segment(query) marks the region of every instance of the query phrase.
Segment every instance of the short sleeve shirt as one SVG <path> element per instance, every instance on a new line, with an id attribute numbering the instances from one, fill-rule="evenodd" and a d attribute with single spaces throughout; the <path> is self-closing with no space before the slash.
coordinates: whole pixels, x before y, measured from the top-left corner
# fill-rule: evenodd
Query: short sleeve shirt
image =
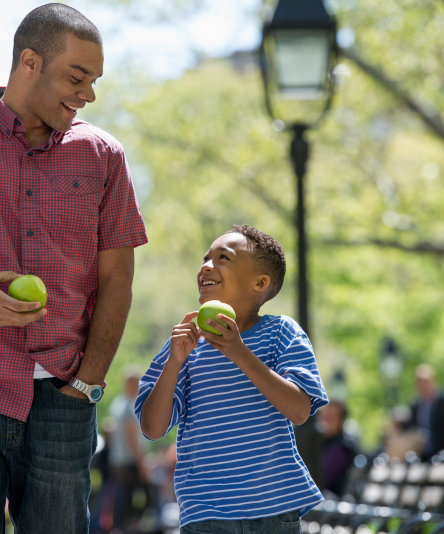
<path id="1" fill-rule="evenodd" d="M 177 425 L 177 461 L 175 475 L 175 489 L 180 509 L 180 525 L 213 519 L 224 520 L 252 519 L 277 515 L 298 509 L 302 516 L 323 499 L 312 479 L 298 452 L 291 422 L 275 409 L 271 404 L 235 364 L 201 338 L 197 348 L 191 352 L 181 369 L 175 391 L 172 415 L 168 431 Z M 281 376 L 302 388 L 311 397 L 311 415 L 328 402 L 310 341 L 296 322 L 289 317 L 264 315 L 254 327 L 240 334 L 244 343 L 264 364 Z M 169 340 L 159 355 L 155 357 L 149 369 L 140 381 L 138 397 L 136 401 L 136 414 L 140 420 L 143 403 L 153 388 L 169 355 L 170 345 Z"/>
<path id="2" fill-rule="evenodd" d="M 129 170 L 122 147 L 111 135 L 81 120 L 74 120 L 71 129 L 64 133 L 54 131 L 48 142 L 31 149 L 24 134 L 25 130 L 22 121 L 0 101 L 0 270 L 38 275 L 43 281 L 48 291 L 47 314 L 42 320 L 23 327 L 0 327 L 0 413 L 25 421 L 31 407 L 33 396 L 33 375 L 36 362 L 53 375 L 67 381 L 77 372 L 86 342 L 97 290 L 97 257 L 99 251 L 131 246 L 136 247 L 147 242 L 143 220 L 133 187 Z M 9 283 L 0 285 L 2 292 L 7 292 Z"/>

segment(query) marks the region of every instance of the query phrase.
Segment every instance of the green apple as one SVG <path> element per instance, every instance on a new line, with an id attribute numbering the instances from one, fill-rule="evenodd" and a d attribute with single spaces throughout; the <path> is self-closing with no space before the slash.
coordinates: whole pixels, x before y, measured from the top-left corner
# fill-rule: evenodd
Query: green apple
<path id="1" fill-rule="evenodd" d="M 36 312 L 44 308 L 47 301 L 47 290 L 42 280 L 38 277 L 34 275 L 24 275 L 13 280 L 9 286 L 8 291 L 9 296 L 18 300 L 28 302 L 40 302 L 41 307 L 32 311 Z"/>
<path id="2" fill-rule="evenodd" d="M 207 324 L 207 320 L 211 318 L 225 327 L 229 327 L 226 323 L 217 318 L 217 314 L 222 314 L 234 320 L 236 319 L 236 315 L 232 307 L 229 305 L 217 300 L 213 300 L 205 303 L 200 308 L 197 319 L 197 323 L 200 328 L 206 331 L 220 336 L 222 335 L 219 331 Z"/>

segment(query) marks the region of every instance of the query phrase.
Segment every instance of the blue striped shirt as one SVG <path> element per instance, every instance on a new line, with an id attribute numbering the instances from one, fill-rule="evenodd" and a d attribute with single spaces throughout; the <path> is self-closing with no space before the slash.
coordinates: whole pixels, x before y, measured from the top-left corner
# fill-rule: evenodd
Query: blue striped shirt
<path id="1" fill-rule="evenodd" d="M 297 450 L 294 434 L 290 421 L 277 411 L 235 364 L 201 338 L 197 348 L 191 352 L 181 369 L 176 386 L 172 415 L 167 433 L 178 423 L 177 440 L 177 463 L 175 473 L 175 490 L 180 509 L 180 527 L 192 522 L 214 519 L 234 520 L 267 517 L 299 509 L 302 516 L 323 499 L 322 495 L 314 483 Z M 302 388 L 311 398 L 311 415 L 328 401 L 309 339 L 296 322 L 289 317 L 265 315 L 249 330 L 240 334 L 244 343 L 264 363 L 281 376 Z M 142 405 L 154 386 L 169 355 L 170 345 L 169 340 L 140 381 L 138 397 L 136 401 L 136 414 L 140 420 Z"/>

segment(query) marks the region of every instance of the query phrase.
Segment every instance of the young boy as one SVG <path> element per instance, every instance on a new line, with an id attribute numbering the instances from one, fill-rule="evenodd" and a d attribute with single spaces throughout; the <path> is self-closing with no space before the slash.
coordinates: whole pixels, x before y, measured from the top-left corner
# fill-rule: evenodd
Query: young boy
<path id="1" fill-rule="evenodd" d="M 217 316 L 229 326 L 224 327 L 209 318 L 208 323 L 223 335 L 218 336 L 199 329 L 192 321 L 199 312 L 188 313 L 180 324 L 174 327 L 171 337 L 140 382 L 136 410 L 144 435 L 152 441 L 161 438 L 177 424 L 177 464 L 175 474 L 175 489 L 180 509 L 180 533 L 185 534 L 194 532 L 213 534 L 262 533 L 287 534 L 300 532 L 299 518 L 323 499 L 298 453 L 291 423 L 299 425 L 328 401 L 320 376 L 310 341 L 295 321 L 285 316 L 258 315 L 261 306 L 276 295 L 282 287 L 286 269 L 284 252 L 276 240 L 252 227 L 233 225 L 234 229 L 217 239 L 206 254 L 197 276 L 201 304 L 213 299 L 232 305 L 236 313 L 236 322 L 222 314 Z"/>

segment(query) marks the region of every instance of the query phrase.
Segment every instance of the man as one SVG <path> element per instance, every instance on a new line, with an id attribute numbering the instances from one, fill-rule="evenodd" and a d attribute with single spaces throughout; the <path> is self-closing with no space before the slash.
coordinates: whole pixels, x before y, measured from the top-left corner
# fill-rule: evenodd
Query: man
<path id="1" fill-rule="evenodd" d="M 440 451 L 444 449 L 444 396 L 439 390 L 436 383 L 434 368 L 426 364 L 421 364 L 416 369 L 416 388 L 418 393 L 418 397 L 412 407 L 412 417 L 409 426 L 418 429 L 422 435 L 424 445 L 422 455 L 423 459 L 427 460 Z"/>
<path id="2" fill-rule="evenodd" d="M 8 497 L 10 516 L 17 534 L 87 534 L 88 527 L 89 464 L 96 445 L 96 403 L 102 396 L 105 376 L 121 338 L 130 305 L 133 273 L 133 248 L 147 242 L 142 219 L 121 145 L 108 134 L 76 118 L 77 110 L 95 101 L 93 85 L 102 74 L 103 60 L 102 39 L 96 27 L 77 10 L 54 2 L 35 9 L 24 18 L 15 35 L 11 75 L 0 102 L 0 254 L 0 359 L 0 508 Z M 8 283 L 20 274 L 34 274 L 42 279 L 48 290 L 47 311 L 34 312 L 37 303 L 19 303 L 6 295 Z"/>

